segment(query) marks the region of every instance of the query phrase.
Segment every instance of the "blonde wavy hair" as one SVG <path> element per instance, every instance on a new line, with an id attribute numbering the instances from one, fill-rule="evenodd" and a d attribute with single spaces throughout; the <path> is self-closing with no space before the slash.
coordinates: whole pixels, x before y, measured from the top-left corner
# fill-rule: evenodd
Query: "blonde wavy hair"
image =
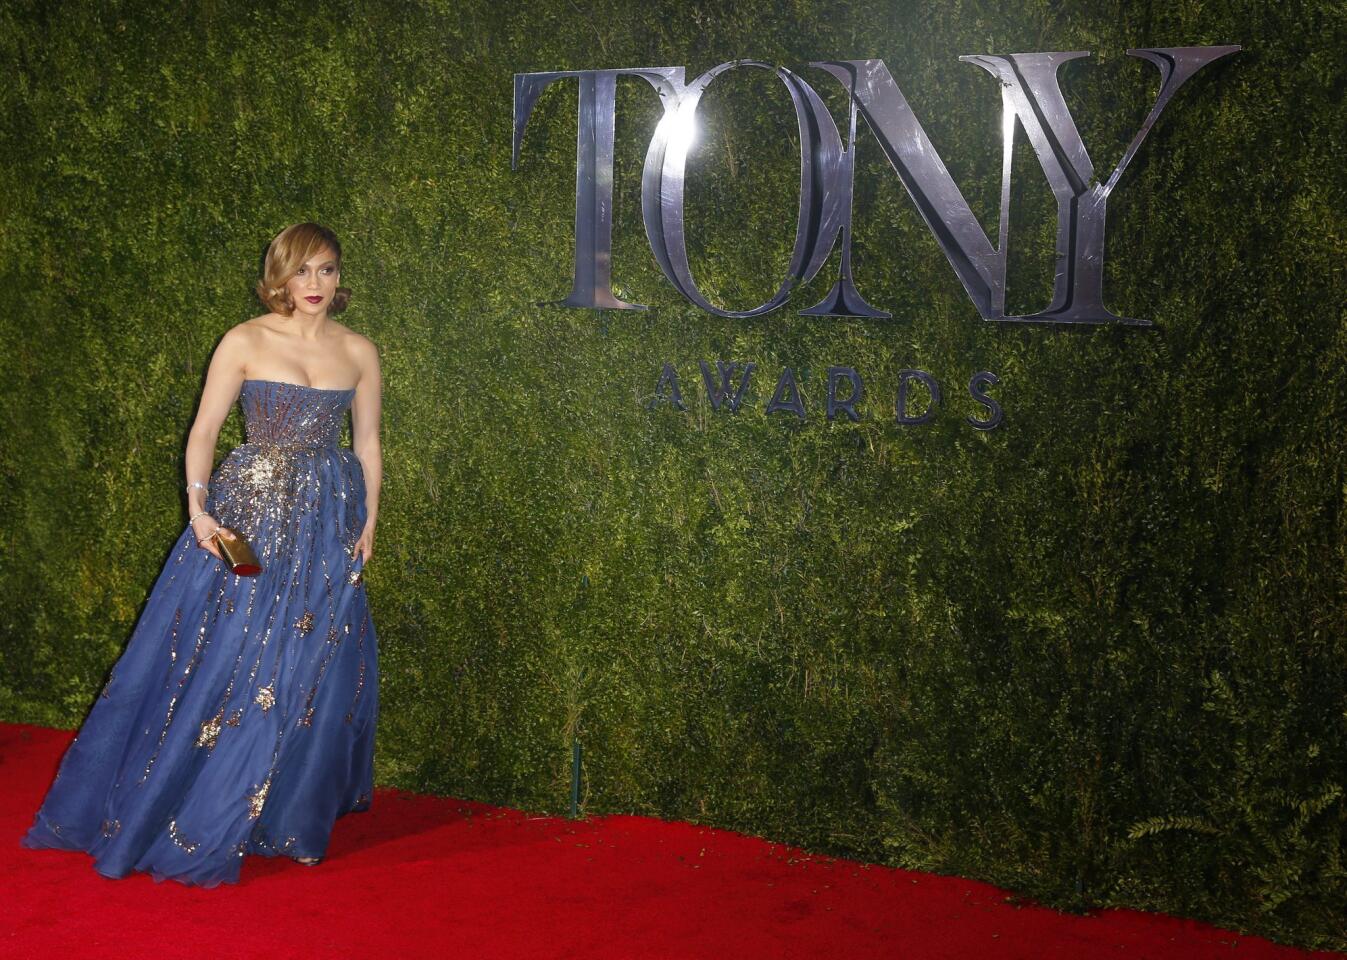
<path id="1" fill-rule="evenodd" d="M 261 302 L 273 311 L 284 316 L 290 316 L 294 309 L 293 299 L 286 288 L 286 284 L 306 261 L 325 247 L 332 249 L 340 273 L 342 256 L 340 243 L 332 230 L 317 223 L 305 222 L 288 226 L 273 238 L 264 257 L 262 276 L 254 288 Z M 329 315 L 338 314 L 345 309 L 352 295 L 351 289 L 338 285 L 328 311 Z"/>

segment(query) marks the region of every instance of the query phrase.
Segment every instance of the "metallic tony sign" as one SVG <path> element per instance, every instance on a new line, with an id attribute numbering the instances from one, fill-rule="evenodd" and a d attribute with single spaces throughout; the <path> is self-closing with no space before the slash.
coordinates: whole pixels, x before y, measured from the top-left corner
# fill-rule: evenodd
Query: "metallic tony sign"
<path id="1" fill-rule="evenodd" d="M 1103 303 L 1104 238 L 1107 200 L 1150 130 L 1178 89 L 1204 66 L 1241 49 L 1236 45 L 1128 50 L 1158 68 L 1162 83 L 1153 107 L 1106 181 L 1100 183 L 1059 87 L 1057 69 L 1088 51 L 962 56 L 999 80 L 1003 107 L 1003 174 L 997 243 L 987 237 L 882 59 L 812 62 L 843 85 L 850 96 L 846 145 L 828 109 L 805 79 L 787 69 L 748 59 L 722 63 L 687 84 L 684 66 L 528 73 L 515 75 L 512 168 L 517 167 L 523 134 L 538 96 L 556 79 L 575 77 L 579 83 L 574 271 L 566 307 L 643 309 L 614 296 L 611 286 L 612 196 L 616 77 L 641 76 L 660 95 L 664 112 L 649 145 L 642 177 L 642 214 L 651 250 L 665 275 L 684 297 L 709 312 L 726 317 L 752 317 L 783 306 L 795 287 L 813 280 L 841 239 L 840 277 L 823 301 L 799 312 L 806 315 L 888 317 L 863 299 L 852 280 L 850 259 L 853 173 L 858 112 L 866 120 L 982 318 L 995 321 L 1150 325 L 1149 321 L 1116 316 Z M 749 310 L 728 310 L 711 303 L 697 287 L 687 257 L 684 212 L 685 167 L 698 101 L 713 80 L 731 70 L 750 67 L 773 70 L 792 98 L 800 136 L 800 191 L 794 248 L 786 277 L 773 297 Z M 1050 306 L 1025 317 L 1005 315 L 1011 161 L 1016 121 L 1026 132 L 1058 204 L 1054 293 Z"/>

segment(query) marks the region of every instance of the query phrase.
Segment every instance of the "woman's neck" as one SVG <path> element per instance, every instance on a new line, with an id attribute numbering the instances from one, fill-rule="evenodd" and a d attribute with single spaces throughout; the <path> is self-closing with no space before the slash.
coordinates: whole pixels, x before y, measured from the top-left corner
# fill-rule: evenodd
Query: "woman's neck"
<path id="1" fill-rule="evenodd" d="M 315 341 L 324 337 L 329 330 L 329 323 L 326 311 L 321 315 L 315 316 L 297 313 L 292 314 L 284 325 L 284 329 L 289 333 L 301 339 Z"/>

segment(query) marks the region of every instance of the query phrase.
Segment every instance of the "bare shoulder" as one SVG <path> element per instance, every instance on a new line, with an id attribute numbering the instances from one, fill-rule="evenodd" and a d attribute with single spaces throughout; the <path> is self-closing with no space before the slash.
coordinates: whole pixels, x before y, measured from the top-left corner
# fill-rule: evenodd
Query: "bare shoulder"
<path id="1" fill-rule="evenodd" d="M 216 353 L 221 353 L 238 358 L 242 358 L 250 354 L 260 332 L 260 328 L 250 320 L 237 324 L 226 331 L 222 336 L 216 347 Z"/>
<path id="2" fill-rule="evenodd" d="M 374 345 L 370 339 L 341 322 L 329 317 L 328 322 L 333 331 L 344 339 L 348 347 L 354 349 L 365 348 L 365 344 L 372 349 Z"/>
<path id="3" fill-rule="evenodd" d="M 276 332 L 273 323 L 278 317 L 273 313 L 268 313 L 248 319 L 237 324 L 226 333 L 225 337 L 233 337 L 242 341 L 251 342 L 267 332 Z"/>
<path id="4" fill-rule="evenodd" d="M 364 335 L 355 331 L 341 324 L 339 328 L 342 334 L 347 353 L 359 368 L 363 377 L 367 371 L 378 371 L 378 350 L 374 342 Z"/>

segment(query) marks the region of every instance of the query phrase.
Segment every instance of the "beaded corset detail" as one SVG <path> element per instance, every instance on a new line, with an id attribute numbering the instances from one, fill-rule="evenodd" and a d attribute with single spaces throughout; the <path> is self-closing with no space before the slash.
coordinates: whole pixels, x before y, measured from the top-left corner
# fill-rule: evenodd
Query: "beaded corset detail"
<path id="1" fill-rule="evenodd" d="M 354 394 L 354 389 L 331 390 L 275 381 L 249 379 L 243 382 L 239 400 L 243 412 L 246 439 L 249 444 L 289 444 L 323 446 L 336 446 L 339 442 L 344 414 Z"/>
<path id="2" fill-rule="evenodd" d="M 219 522 L 247 538 L 264 564 L 285 557 L 317 534 L 298 518 L 323 511 L 334 522 L 341 542 L 349 549 L 359 534 L 363 520 L 364 481 L 359 460 L 351 449 L 339 445 L 343 422 L 356 390 L 316 388 L 287 382 L 245 379 L 239 398 L 247 440 L 224 458 L 210 480 L 207 507 Z"/>

